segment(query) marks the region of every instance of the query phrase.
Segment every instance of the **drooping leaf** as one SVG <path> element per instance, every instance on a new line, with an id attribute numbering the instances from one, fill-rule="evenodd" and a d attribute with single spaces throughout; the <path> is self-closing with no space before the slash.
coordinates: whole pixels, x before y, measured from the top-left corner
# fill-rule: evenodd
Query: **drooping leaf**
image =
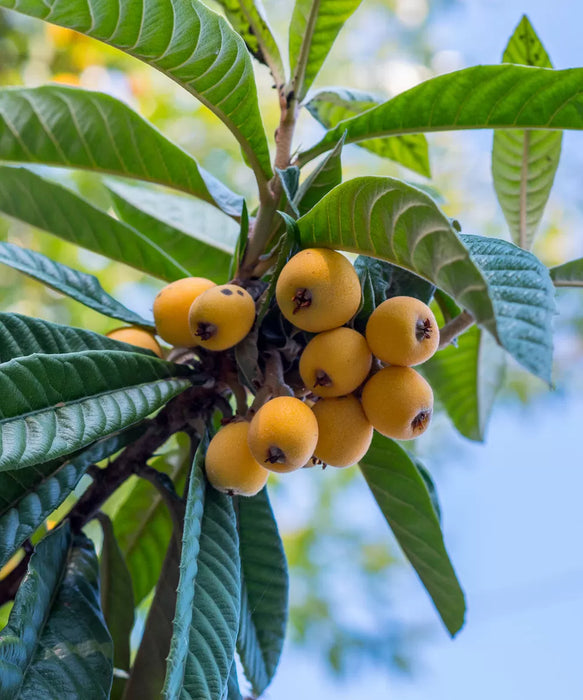
<path id="1" fill-rule="evenodd" d="M 417 469 L 424 481 L 428 491 L 434 509 L 440 523 L 441 523 L 441 507 L 439 501 L 435 484 L 429 470 L 417 459 L 412 455 L 410 455 L 414 462 Z"/>
<path id="2" fill-rule="evenodd" d="M 517 361 L 535 375 L 550 383 L 552 365 L 553 343 L 552 320 L 555 312 L 554 287 L 547 268 L 532 254 L 508 242 L 481 236 L 461 234 L 461 239 L 470 252 L 472 259 L 479 267 L 488 283 L 489 294 L 494 306 L 498 341 Z"/>
<path id="3" fill-rule="evenodd" d="M 0 365 L 0 394 L 4 397 L 0 409 L 0 471 L 23 468 L 72 453 L 100 438 L 134 424 L 164 404 L 171 398 L 191 385 L 187 368 L 138 353 L 90 350 L 82 352 L 56 355 L 34 355 L 15 359 Z"/>
<path id="4" fill-rule="evenodd" d="M 337 144 L 316 167 L 300 186 L 294 199 L 294 202 L 301 215 L 305 214 L 331 190 L 342 182 L 342 171 L 341 154 L 344 143 L 344 135 Z"/>
<path id="5" fill-rule="evenodd" d="M 415 569 L 432 600 L 446 627 L 453 637 L 463 625 L 465 612 L 464 596 L 444 545 L 440 523 L 426 484 L 410 455 L 394 441 L 375 433 L 371 447 L 360 463 L 360 467 L 383 514 L 405 554 Z"/>
<path id="6" fill-rule="evenodd" d="M 18 592 L 8 624 L 0 634 L 0 697 L 7 698 L 61 700 L 68 697 L 79 697 L 80 693 L 89 700 L 108 697 L 112 681 L 112 642 L 100 609 L 98 565 L 92 542 L 81 533 L 72 537 L 68 526 L 64 525 L 51 533 L 39 543 L 29 563 L 27 574 Z"/>
<path id="7" fill-rule="evenodd" d="M 497 393 L 501 386 L 505 375 L 505 354 L 488 333 L 474 326 L 459 336 L 457 342 L 457 348 L 451 345 L 441 350 L 419 368 L 428 380 L 437 398 L 445 408 L 456 429 L 463 435 L 472 440 L 482 441 Z"/>
<path id="8" fill-rule="evenodd" d="M 361 306 L 354 320 L 354 327 L 361 332 L 365 330 L 368 319 L 375 308 L 388 298 L 396 296 L 409 296 L 418 298 L 425 303 L 429 303 L 435 289 L 433 285 L 416 275 L 383 260 L 360 255 L 355 261 L 354 266 L 361 282 L 362 294 Z"/>
<path id="9" fill-rule="evenodd" d="M 222 700 L 234 657 L 240 610 L 240 568 L 236 522 L 231 498 L 220 493 L 206 483 L 201 469 L 204 458 L 206 441 L 202 441 L 196 454 L 189 487 L 182 547 L 181 574 L 178 588 L 173 637 L 168 662 L 168 669 L 163 696 L 168 700 L 172 698 Z"/>
<path id="10" fill-rule="evenodd" d="M 100 560 L 100 587 L 101 605 L 106 624 L 113 640 L 113 658 L 114 668 L 128 673 L 130 669 L 130 637 L 134 622 L 134 603 L 131 578 L 115 536 L 111 520 L 103 514 L 99 514 L 99 519 L 103 532 L 104 537 Z M 110 696 L 112 700 L 120 700 L 125 686 L 125 680 L 117 675 L 113 680 L 112 690 Z"/>
<path id="11" fill-rule="evenodd" d="M 241 616 L 237 647 L 245 673 L 257 697 L 263 693 L 273 679 L 281 654 L 285 637 L 288 607 L 288 592 L 289 584 L 286 557 L 266 489 L 252 498 L 238 498 L 239 546 L 242 573 Z"/>
<path id="12" fill-rule="evenodd" d="M 124 700 L 160 700 L 166 672 L 166 660 L 168 656 L 173 630 L 172 622 L 176 605 L 176 592 L 178 588 L 180 555 L 176 535 L 170 541 L 145 625 L 144 632 L 124 695 Z"/>
<path id="13" fill-rule="evenodd" d="M 528 130 L 524 131 L 495 131 L 492 154 L 492 173 L 495 190 L 515 243 L 523 248 L 531 248 L 551 190 L 561 153 L 562 132 Z M 524 15 L 509 41 L 502 58 L 502 62 L 547 68 L 553 68 L 550 59 L 528 18 Z"/>
<path id="14" fill-rule="evenodd" d="M 83 329 L 58 324 L 17 314 L 0 312 L 0 364 L 15 358 L 28 356 L 36 353 L 55 354 L 88 350 L 114 350 L 131 352 L 154 356 L 152 352 L 146 349 L 120 342 L 97 333 Z"/>
<path id="15" fill-rule="evenodd" d="M 345 120 L 327 132 L 320 142 L 298 157 L 301 166 L 336 143 L 342 134 L 347 130 L 347 143 L 401 134 L 470 129 L 501 129 L 508 130 L 541 129 L 583 129 L 583 94 L 579 91 L 583 77 L 583 68 L 560 70 L 504 64 L 475 66 L 432 78 L 409 90 L 358 116 Z"/>
<path id="16" fill-rule="evenodd" d="M 321 68 L 337 36 L 343 26 L 360 4 L 361 0 L 296 0 L 289 29 L 289 56 L 292 80 L 296 87 L 297 99 L 302 100 Z"/>
<path id="17" fill-rule="evenodd" d="M 0 472 L 0 568 L 8 561 L 23 543 L 65 499 L 75 487 L 89 466 L 98 462 L 113 454 L 138 437 L 145 429 L 139 425 L 123 432 L 98 441 L 83 451 L 67 460 L 53 460 L 22 469 L 4 471 Z"/>
<path id="18" fill-rule="evenodd" d="M 226 218 L 211 207 L 186 197 L 170 194 L 149 188 L 132 186 L 120 181 L 107 180 L 107 185 L 116 211 L 120 218 L 180 262 L 190 276 L 202 276 L 219 281 L 226 281 L 231 257 L 236 244 L 238 227 L 236 223 Z"/>
<path id="19" fill-rule="evenodd" d="M 24 168 L 0 166 L 0 212 L 48 232 L 73 243 L 162 279 L 171 281 L 188 275 L 187 271 L 165 251 L 139 232 L 102 211 L 71 191 Z"/>
<path id="20" fill-rule="evenodd" d="M 5 88 L 0 91 L 0 161 L 23 163 L 36 163 L 87 170 L 139 179 L 164 185 L 190 193 L 235 217 L 240 213 L 241 199 L 213 176 L 200 167 L 192 157 L 165 137 L 153 126 L 139 116 L 124 103 L 108 95 L 57 85 L 51 85 L 35 88 Z"/>
<path id="21" fill-rule="evenodd" d="M 121 320 L 127 323 L 153 328 L 154 324 L 153 320 L 144 318 L 128 309 L 122 304 L 105 292 L 95 276 L 81 272 L 60 263 L 56 262 L 41 254 L 6 242 L 0 242 L 0 262 L 20 271 L 46 284 L 56 290 L 107 316 Z"/>
<path id="22" fill-rule="evenodd" d="M 315 119 L 328 129 L 335 127 L 338 123 L 368 110 L 382 103 L 382 99 L 377 96 L 357 90 L 344 88 L 327 88 L 316 93 L 305 106 Z M 429 161 L 427 140 L 423 134 L 406 134 L 406 135 L 360 141 L 358 145 L 375 154 L 394 161 L 406 167 L 427 177 L 431 176 Z"/>
<path id="23" fill-rule="evenodd" d="M 276 173 L 280 180 L 284 193 L 293 212 L 297 219 L 300 215 L 295 203 L 294 198 L 298 190 L 299 183 L 300 171 L 296 166 L 291 166 L 283 170 L 276 168 Z"/>
<path id="24" fill-rule="evenodd" d="M 383 259 L 416 274 L 440 288 L 474 316 L 477 322 L 491 332 L 501 345 L 529 370 L 547 381 L 550 376 L 552 353 L 551 317 L 554 309 L 553 290 L 547 270 L 534 255 L 504 241 L 476 236 L 458 236 L 451 223 L 440 211 L 433 200 L 419 190 L 393 178 L 361 177 L 339 185 L 297 222 L 304 246 L 320 246 L 341 249 Z"/>
<path id="25" fill-rule="evenodd" d="M 269 67 L 275 82 L 275 87 L 281 87 L 285 81 L 285 72 L 278 45 L 273 35 L 266 18 L 260 0 L 216 0 L 224 9 L 227 17 L 237 32 L 244 40 L 251 54 L 259 61 Z"/>
<path id="26" fill-rule="evenodd" d="M 555 286 L 558 287 L 583 287 L 583 257 L 551 268 L 549 272 Z"/>
<path id="27" fill-rule="evenodd" d="M 160 70 L 186 89 L 216 114 L 228 127 L 238 140 L 247 159 L 257 174 L 267 179 L 272 176 L 266 137 L 258 108 L 257 93 L 251 60 L 243 41 L 231 28 L 226 21 L 197 0 L 182 2 L 172 0 L 163 4 L 137 6 L 134 0 L 121 0 L 117 3 L 103 3 L 99 0 L 61 0 L 47 6 L 43 0 L 0 0 L 0 6 L 84 33 L 120 49 Z"/>
<path id="28" fill-rule="evenodd" d="M 144 479 L 136 479 L 135 484 L 115 515 L 114 522 L 115 534 L 126 560 L 132 578 L 134 597 L 138 605 L 151 591 L 158 581 L 173 530 L 173 520 L 166 504 L 155 487 Z M 151 466 L 171 479 L 178 493 L 182 493 L 190 465 L 190 440 L 180 438 L 177 447 L 156 457 Z"/>

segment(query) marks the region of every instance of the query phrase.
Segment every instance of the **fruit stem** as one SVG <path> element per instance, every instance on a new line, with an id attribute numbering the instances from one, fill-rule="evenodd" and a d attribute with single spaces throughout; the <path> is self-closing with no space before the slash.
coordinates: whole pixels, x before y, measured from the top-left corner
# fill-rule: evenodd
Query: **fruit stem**
<path id="1" fill-rule="evenodd" d="M 440 340 L 438 350 L 444 349 L 457 337 L 475 323 L 475 319 L 469 312 L 465 310 L 445 324 L 440 330 Z"/>

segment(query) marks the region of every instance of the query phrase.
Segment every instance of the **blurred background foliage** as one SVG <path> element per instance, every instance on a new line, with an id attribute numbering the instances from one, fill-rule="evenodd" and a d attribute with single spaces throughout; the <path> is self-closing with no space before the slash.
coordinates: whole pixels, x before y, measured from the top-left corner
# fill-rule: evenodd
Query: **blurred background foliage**
<path id="1" fill-rule="evenodd" d="M 405 625 L 394 617 L 393 578 L 405 562 L 388 532 L 378 532 L 377 519 L 368 517 L 374 502 L 357 470 L 311 470 L 272 484 L 274 504 L 283 533 L 291 572 L 291 641 L 325 660 L 331 673 L 343 674 L 369 664 L 392 671 L 411 669 L 425 630 Z M 38 85 L 52 81 L 109 93 L 128 103 L 234 190 L 246 196 L 251 209 L 255 204 L 252 177 L 243 162 L 236 143 L 213 114 L 160 73 L 102 44 L 69 31 L 0 11 L 0 85 Z M 443 48 L 435 31 L 436 22 L 457 8 L 456 0 L 365 0 L 340 36 L 317 81 L 319 87 L 330 85 L 352 86 L 388 98 L 430 76 L 465 66 L 461 53 Z M 435 134 L 429 138 L 434 187 L 440 192 L 445 213 L 462 221 L 463 231 L 508 238 L 505 222 L 493 194 L 488 158 L 491 132 L 470 139 L 457 134 Z M 35 249 L 66 264 L 97 275 L 105 289 L 138 312 L 147 313 L 161 282 L 29 227 L 0 217 L 0 239 Z M 116 323 L 51 291 L 11 269 L 3 267 L 0 281 L 2 309 L 107 333 Z M 580 216 L 581 195 L 572 192 L 554 191 L 542 223 L 535 251 L 549 266 L 581 255 L 583 242 L 572 235 Z M 582 383 L 583 317 L 578 290 L 558 293 L 557 346 L 555 381 L 559 394 L 567 384 Z M 343 151 L 344 179 L 363 174 L 397 176 L 424 185 L 422 178 L 353 145 Z M 499 400 L 527 412 L 529 403 L 546 401 L 547 387 L 512 365 Z M 448 420 L 442 413 L 416 449 L 432 470 L 445 469 L 453 432 Z M 109 198 L 97 178 L 87 174 L 43 169 L 44 173 L 77 190 L 99 205 L 110 208 Z M 278 103 L 266 67 L 255 64 L 259 91 L 267 132 L 272 135 L 278 120 Z M 264 4 L 276 34 L 285 45 L 291 4 L 268 0 Z M 303 110 L 296 145 L 306 147 L 315 141 L 323 129 Z M 510 26 L 497 36 L 489 62 L 496 63 L 514 27 Z"/>

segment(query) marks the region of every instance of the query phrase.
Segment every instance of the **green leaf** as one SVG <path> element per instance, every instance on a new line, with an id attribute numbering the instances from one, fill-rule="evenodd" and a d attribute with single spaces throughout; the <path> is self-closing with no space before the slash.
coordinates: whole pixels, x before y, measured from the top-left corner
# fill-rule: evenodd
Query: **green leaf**
<path id="1" fill-rule="evenodd" d="M 381 104 L 383 100 L 376 96 L 357 90 L 342 88 L 327 88 L 316 93 L 305 106 L 313 117 L 321 123 L 327 129 L 334 127 L 340 122 L 366 111 Z M 421 134 L 408 134 L 406 135 L 360 141 L 358 145 L 375 154 L 394 161 L 426 177 L 431 177 L 429 161 L 427 139 Z"/>
<path id="2" fill-rule="evenodd" d="M 120 342 L 102 335 L 83 329 L 61 325 L 30 317 L 9 313 L 0 313 L 0 363 L 8 362 L 9 360 L 38 353 L 49 354 L 57 354 L 90 350 L 117 350 L 155 356 L 151 351 L 132 345 Z"/>
<path id="3" fill-rule="evenodd" d="M 294 198 L 298 190 L 299 183 L 300 171 L 297 166 L 291 166 L 283 170 L 276 168 L 276 173 L 280 180 L 282 187 L 292 211 L 296 218 L 300 216 L 299 212 L 295 204 Z"/>
<path id="4" fill-rule="evenodd" d="M 263 693 L 273 679 L 281 654 L 285 637 L 288 609 L 288 594 L 289 584 L 285 552 L 265 487 L 258 495 L 248 498 L 238 498 L 239 544 L 242 574 L 241 617 L 237 647 L 245 673 L 257 697 Z"/>
<path id="5" fill-rule="evenodd" d="M 227 17 L 238 34 L 243 38 L 248 49 L 257 60 L 269 67 L 278 88 L 285 82 L 285 72 L 279 49 L 265 16 L 259 0 L 216 0 L 224 9 Z"/>
<path id="6" fill-rule="evenodd" d="M 400 296 L 410 296 L 418 298 L 425 303 L 429 302 L 436 288 L 423 279 L 401 268 L 395 266 L 385 261 L 361 255 L 354 261 L 354 266 L 361 282 L 362 294 L 361 306 L 354 320 L 354 327 L 361 332 L 365 331 L 367 321 L 374 309 L 389 297 Z"/>
<path id="7" fill-rule="evenodd" d="M 240 568 L 236 522 L 231 498 L 220 493 L 205 482 L 202 469 L 207 442 L 202 440 L 195 457 L 189 488 L 182 545 L 181 570 L 174 622 L 174 630 L 168 662 L 168 669 L 163 696 L 169 700 L 173 698 L 222 700 L 233 661 L 240 613 Z"/>
<path id="8" fill-rule="evenodd" d="M 81 272 L 62 264 L 58 263 L 39 253 L 5 242 L 0 242 L 0 262 L 20 271 L 44 283 L 50 287 L 62 293 L 107 316 L 121 320 L 127 323 L 154 328 L 153 320 L 145 319 L 127 308 L 104 291 L 98 280 L 95 276 Z"/>
<path id="9" fill-rule="evenodd" d="M 583 257 L 575 260 L 550 268 L 550 275 L 553 282 L 556 287 L 583 287 Z"/>
<path id="10" fill-rule="evenodd" d="M 320 142 L 299 156 L 300 166 L 331 147 L 346 130 L 348 144 L 370 139 L 403 134 L 469 129 L 502 129 L 506 130 L 541 129 L 583 129 L 583 93 L 579 90 L 583 77 L 583 67 L 558 71 L 541 68 L 505 64 L 475 66 L 432 78 L 357 116 L 342 122 L 327 132 Z"/>
<path id="11" fill-rule="evenodd" d="M 231 216 L 238 217 L 242 198 L 232 192 L 211 174 L 202 169 L 192 157 L 165 137 L 155 128 L 122 102 L 108 95 L 56 85 L 34 88 L 12 88 L 0 90 L 0 161 L 34 163 L 81 169 L 139 179 L 164 185 L 190 193 L 214 205 Z"/>
<path id="12" fill-rule="evenodd" d="M 76 194 L 56 183 L 46 180 L 24 168 L 0 166 L 0 212 L 48 232 L 70 242 L 165 280 L 174 280 L 187 275 L 187 271 L 164 251 L 139 232 L 107 214 Z"/>
<path id="13" fill-rule="evenodd" d="M 134 424 L 163 405 L 171 398 L 191 385 L 187 378 L 181 378 L 189 373 L 188 368 L 136 353 L 109 351 L 85 351 L 58 355 L 33 355 L 12 360 L 0 366 L 0 394 L 4 397 L 0 411 L 0 471 L 22 468 L 70 454 L 102 437 Z"/>
<path id="14" fill-rule="evenodd" d="M 106 184 L 111 195 L 116 212 L 123 221 L 138 231 L 156 246 L 164 250 L 175 260 L 179 260 L 181 265 L 190 276 L 202 276 L 220 281 L 226 280 L 232 253 L 235 247 L 238 228 L 236 224 L 212 208 L 186 197 L 162 192 L 149 188 L 132 186 L 119 181 L 108 180 Z"/>
<path id="15" fill-rule="evenodd" d="M 240 690 L 238 681 L 236 663 L 233 661 L 229 675 L 228 679 L 226 700 L 243 700 Z"/>
<path id="16" fill-rule="evenodd" d="M 240 224 L 240 228 L 233 253 L 230 260 L 228 276 L 229 280 L 233 279 L 238 273 L 239 267 L 241 266 L 247 247 L 249 236 L 249 215 L 246 202 L 243 202 Z"/>
<path id="17" fill-rule="evenodd" d="M 243 41 L 231 28 L 226 21 L 197 0 L 152 6 L 137 6 L 134 0 L 121 0 L 117 3 L 104 3 L 99 0 L 68 0 L 47 6 L 43 0 L 0 0 L 0 6 L 70 28 L 105 42 L 130 54 L 163 72 L 191 93 L 219 117 L 237 138 L 249 162 L 258 176 L 268 179 L 272 176 L 266 138 L 259 111 L 252 62 Z"/>
<path id="18" fill-rule="evenodd" d="M 113 658 L 114 668 L 129 672 L 130 668 L 130 637 L 134 623 L 134 603 L 131 578 L 115 536 L 111 521 L 106 515 L 99 513 L 99 520 L 102 527 L 104 537 L 100 560 L 100 587 L 101 605 L 104 617 L 113 642 Z M 112 700 L 120 700 L 125 686 L 125 679 L 118 677 L 114 677 L 111 695 Z"/>
<path id="19" fill-rule="evenodd" d="M 61 460 L 53 460 L 22 469 L 4 471 L 0 472 L 0 567 L 3 566 L 54 510 L 59 507 L 76 486 L 88 467 L 110 456 L 138 437 L 144 430 L 144 426 L 139 425 L 123 432 L 96 442 L 87 449 L 65 461 Z"/>
<path id="20" fill-rule="evenodd" d="M 344 135 L 336 145 L 316 167 L 300 186 L 296 195 L 294 201 L 301 215 L 305 214 L 331 190 L 342 182 L 342 171 L 341 154 L 344 143 L 345 137 Z"/>
<path id="21" fill-rule="evenodd" d="M 92 543 L 82 533 L 72 537 L 67 525 L 49 534 L 38 546 L 30 561 L 27 574 L 17 594 L 7 627 L 0 634 L 0 697 L 7 698 L 59 700 L 82 696 L 88 700 L 98 700 L 108 696 L 112 681 L 112 642 L 100 609 L 98 565 Z"/>
<path id="22" fill-rule="evenodd" d="M 173 521 L 171 515 L 158 490 L 150 483 L 144 479 L 137 479 L 127 498 L 115 514 L 114 523 L 115 534 L 126 560 L 132 578 L 134 597 L 138 605 L 152 590 L 158 581 L 173 530 Z M 177 447 L 159 456 L 150 465 L 171 479 L 178 493 L 182 492 L 190 466 L 190 440 L 180 440 Z"/>
<path id="23" fill-rule="evenodd" d="M 160 700 L 166 671 L 166 660 L 168 656 L 173 629 L 172 621 L 174 616 L 176 603 L 176 593 L 178 585 L 180 556 L 176 536 L 172 536 L 169 545 L 146 622 L 144 632 L 124 695 L 124 700 Z"/>
<path id="24" fill-rule="evenodd" d="M 552 366 L 553 343 L 552 320 L 555 313 L 554 288 L 548 270 L 533 254 L 505 241 L 480 236 L 463 234 L 459 237 L 470 252 L 472 259 L 480 268 L 488 283 L 489 294 L 494 306 L 498 341 L 516 360 L 536 376 L 550 383 Z"/>
<path id="25" fill-rule="evenodd" d="M 494 133 L 492 156 L 492 173 L 495 190 L 515 243 L 526 250 L 531 248 L 552 187 L 561 152 L 562 134 L 548 131 L 527 130 L 510 132 L 498 131 Z M 544 48 L 527 17 L 523 16 L 510 39 L 503 56 L 502 62 L 547 68 L 552 68 L 552 64 Z"/>
<path id="26" fill-rule="evenodd" d="M 547 381 L 550 377 L 552 354 L 551 316 L 554 310 L 553 289 L 547 270 L 534 255 L 507 242 L 476 236 L 458 236 L 447 218 L 440 211 L 433 200 L 419 190 L 393 178 L 361 177 L 339 185 L 298 221 L 303 247 L 320 246 L 345 250 L 383 259 L 412 272 L 445 291 L 474 316 L 478 324 L 490 331 L 502 346 L 530 371 Z"/>
<path id="27" fill-rule="evenodd" d="M 494 401 L 503 381 L 505 373 L 505 354 L 489 334 L 474 326 L 459 336 L 457 342 L 457 347 L 450 345 L 437 353 L 419 369 L 430 383 L 437 398 L 442 404 L 455 427 L 461 434 L 470 439 L 480 441 L 484 440 L 486 427 L 492 410 Z"/>
<path id="28" fill-rule="evenodd" d="M 295 88 L 298 101 L 302 100 L 321 68 L 337 36 L 343 26 L 360 4 L 362 0 L 296 0 L 292 16 L 289 32 L 289 56 L 292 78 Z"/>
<path id="29" fill-rule="evenodd" d="M 405 554 L 415 569 L 432 600 L 446 627 L 453 637 L 463 625 L 465 613 L 465 602 L 463 593 L 445 548 L 439 520 L 424 479 L 409 454 L 394 441 L 375 433 L 371 447 L 360 463 L 361 470 L 382 512 Z"/>

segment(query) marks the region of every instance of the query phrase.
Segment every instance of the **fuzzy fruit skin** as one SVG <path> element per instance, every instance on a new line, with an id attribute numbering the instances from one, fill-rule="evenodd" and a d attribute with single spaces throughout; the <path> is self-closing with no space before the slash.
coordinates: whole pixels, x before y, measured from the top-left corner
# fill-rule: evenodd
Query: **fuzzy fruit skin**
<path id="1" fill-rule="evenodd" d="M 364 381 L 370 372 L 372 356 L 364 336 L 351 328 L 342 327 L 317 334 L 307 345 L 300 358 L 299 371 L 305 386 L 316 395 L 323 397 L 336 397 L 351 393 Z"/>
<path id="2" fill-rule="evenodd" d="M 324 399 L 317 402 L 312 409 L 317 420 L 319 435 L 315 451 L 315 457 L 328 465 L 336 467 L 345 467 L 355 464 L 365 455 L 371 443 L 373 435 L 373 427 L 366 417 L 359 401 L 352 394 L 344 397 Z"/>
<path id="3" fill-rule="evenodd" d="M 158 357 L 162 358 L 163 354 L 162 350 L 152 333 L 138 327 L 132 326 L 113 330 L 107 333 L 107 337 L 119 341 L 150 350 L 155 353 Z"/>
<path id="4" fill-rule="evenodd" d="M 429 425 L 433 407 L 433 392 L 427 381 L 416 371 L 409 367 L 391 366 L 379 371 L 368 380 L 363 389 L 361 400 L 364 411 L 368 419 L 375 429 L 383 435 L 394 439 L 405 440 L 414 439 L 423 433 Z"/>
<path id="5" fill-rule="evenodd" d="M 188 318 L 190 308 L 194 300 L 205 291 L 215 286 L 215 283 L 208 279 L 199 277 L 190 277 L 177 280 L 164 287 L 155 298 L 153 306 L 153 313 L 157 332 L 165 341 L 174 346 L 189 347 L 196 345 L 196 340 L 191 334 Z"/>
<path id="6" fill-rule="evenodd" d="M 387 299 L 376 308 L 369 318 L 366 328 L 366 339 L 373 354 L 382 361 L 392 365 L 411 366 L 421 364 L 430 358 L 438 348 L 440 334 L 434 314 L 428 306 L 414 297 L 400 296 Z"/>
<path id="7" fill-rule="evenodd" d="M 297 327 L 310 332 L 320 332 L 341 326 L 353 317 L 360 305 L 361 295 L 360 282 L 352 264 L 342 254 L 328 249 L 312 248 L 303 250 L 293 256 L 283 268 L 276 285 L 276 299 L 282 314 Z M 294 298 L 299 290 L 307 290 L 311 296 L 310 305 L 298 308 Z"/>
<path id="8" fill-rule="evenodd" d="M 202 294 L 193 302 L 189 312 L 190 329 L 196 339 L 196 345 L 212 351 L 221 351 L 232 347 L 238 343 L 248 334 L 252 327 L 255 319 L 255 305 L 252 297 L 245 289 L 237 285 L 228 284 L 213 287 Z M 206 339 L 202 336 L 195 335 L 209 325 L 213 328 L 211 336 Z"/>
<path id="9" fill-rule="evenodd" d="M 276 397 L 265 404 L 257 411 L 250 424 L 248 439 L 251 452 L 256 460 L 270 470 L 281 473 L 294 471 L 305 465 L 312 456 L 318 440 L 318 424 L 313 411 L 300 400 L 292 397 Z M 270 462 L 269 457 L 279 452 L 281 461 Z"/>
<path id="10" fill-rule="evenodd" d="M 208 480 L 215 489 L 233 495 L 254 496 L 265 486 L 269 472 L 253 458 L 248 446 L 249 423 L 242 421 L 227 424 L 220 429 L 210 441 L 205 458 L 205 467 Z"/>

